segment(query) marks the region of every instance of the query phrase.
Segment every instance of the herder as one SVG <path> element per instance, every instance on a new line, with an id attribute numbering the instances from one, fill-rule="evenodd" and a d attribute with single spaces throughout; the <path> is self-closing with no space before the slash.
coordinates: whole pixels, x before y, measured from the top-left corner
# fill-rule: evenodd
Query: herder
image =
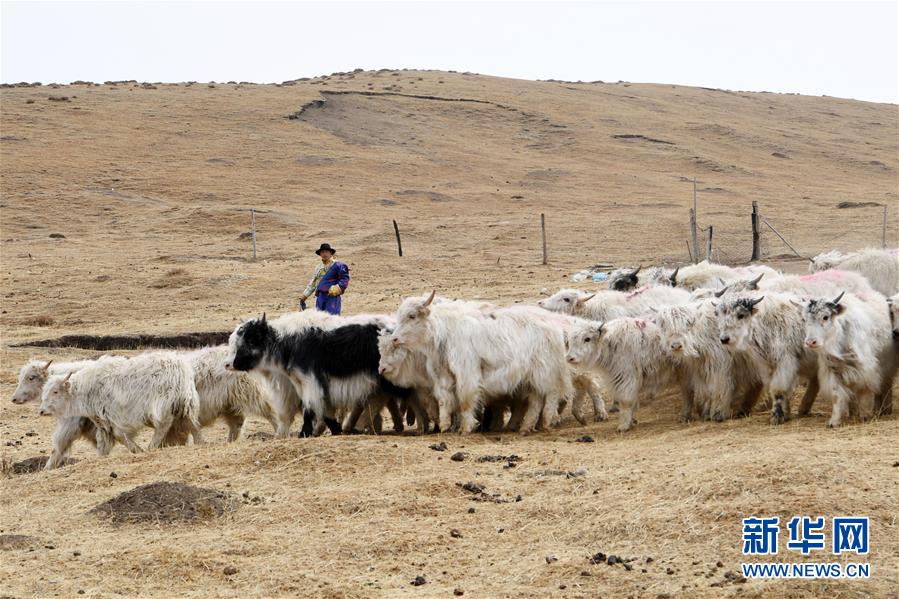
<path id="1" fill-rule="evenodd" d="M 337 251 L 327 243 L 323 243 L 315 253 L 320 256 L 322 263 L 316 266 L 311 279 L 300 297 L 301 304 L 314 293 L 316 297 L 316 309 L 338 315 L 341 311 L 341 295 L 345 292 L 349 282 L 349 271 L 347 265 L 341 262 L 332 259 Z"/>

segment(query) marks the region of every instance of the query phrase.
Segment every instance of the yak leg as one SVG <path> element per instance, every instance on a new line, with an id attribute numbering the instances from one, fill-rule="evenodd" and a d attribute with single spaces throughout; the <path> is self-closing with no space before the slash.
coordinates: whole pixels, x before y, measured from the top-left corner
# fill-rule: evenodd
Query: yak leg
<path id="1" fill-rule="evenodd" d="M 841 426 L 843 417 L 847 414 L 850 402 L 850 397 L 848 391 L 841 385 L 833 381 L 828 385 L 832 400 L 832 413 L 827 425 L 830 428 L 835 428 Z"/>
<path id="2" fill-rule="evenodd" d="M 616 397 L 619 408 L 619 419 L 618 432 L 625 432 L 629 430 L 633 427 L 635 421 L 634 417 L 635 411 L 638 405 L 638 394 L 635 388 L 625 387 L 617 390 Z"/>
<path id="3" fill-rule="evenodd" d="M 53 434 L 52 441 L 53 445 L 50 456 L 45 465 L 45 470 L 50 470 L 64 465 L 72 444 L 81 434 L 81 421 L 80 417 L 75 417 L 71 418 L 62 418 L 58 419 L 56 428 Z"/>
<path id="4" fill-rule="evenodd" d="M 542 396 L 532 392 L 528 394 L 526 402 L 526 409 L 522 418 L 519 430 L 520 434 L 527 434 L 534 431 L 537 425 L 539 419 L 543 412 L 544 404 Z"/>
<path id="5" fill-rule="evenodd" d="M 800 403 L 798 411 L 798 415 L 802 417 L 807 416 L 810 412 L 813 404 L 819 392 L 819 384 L 817 376 L 813 376 L 809 380 L 807 388 Z"/>
<path id="6" fill-rule="evenodd" d="M 398 406 L 395 398 L 387 396 L 385 399 L 387 409 L 390 414 L 393 424 L 393 428 L 395 432 L 400 433 L 404 432 L 404 422 L 403 415 Z"/>
<path id="7" fill-rule="evenodd" d="M 354 404 L 351 410 L 349 411 L 342 424 L 343 430 L 351 432 L 354 431 L 365 407 L 365 402 L 359 402 Z"/>
<path id="8" fill-rule="evenodd" d="M 144 451 L 135 441 L 133 437 L 135 433 L 121 433 L 121 439 L 131 453 L 141 453 Z"/>

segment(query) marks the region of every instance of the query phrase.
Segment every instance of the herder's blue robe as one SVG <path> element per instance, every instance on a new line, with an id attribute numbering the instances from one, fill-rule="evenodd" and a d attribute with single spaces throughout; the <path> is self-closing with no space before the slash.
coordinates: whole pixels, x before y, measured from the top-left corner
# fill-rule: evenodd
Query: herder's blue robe
<path id="1" fill-rule="evenodd" d="M 349 283 L 349 268 L 343 263 L 336 260 L 319 282 L 316 292 L 316 309 L 337 315 L 341 313 L 341 296 L 329 296 L 329 288 L 334 285 L 338 285 L 341 289 L 341 294 L 345 291 Z"/>

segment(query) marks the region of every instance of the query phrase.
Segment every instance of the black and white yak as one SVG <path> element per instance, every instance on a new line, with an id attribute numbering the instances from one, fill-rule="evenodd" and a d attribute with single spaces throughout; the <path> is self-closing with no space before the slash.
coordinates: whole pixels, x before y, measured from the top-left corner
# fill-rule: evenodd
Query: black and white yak
<path id="1" fill-rule="evenodd" d="M 287 376 L 301 398 L 306 415 L 302 435 L 307 436 L 313 433 L 312 420 L 319 435 L 326 425 L 333 434 L 339 434 L 345 429 L 351 430 L 364 409 L 368 407 L 379 413 L 384 404 L 388 407 L 395 422 L 402 422 L 396 403 L 410 396 L 411 391 L 394 385 L 378 374 L 379 361 L 378 338 L 381 328 L 376 324 L 349 324 L 335 328 L 305 327 L 295 330 L 284 330 L 270 326 L 264 315 L 260 318 L 248 321 L 238 326 L 229 338 L 230 353 L 225 367 L 240 371 L 259 369 Z M 335 419 L 338 409 L 348 413 L 342 425 Z"/>

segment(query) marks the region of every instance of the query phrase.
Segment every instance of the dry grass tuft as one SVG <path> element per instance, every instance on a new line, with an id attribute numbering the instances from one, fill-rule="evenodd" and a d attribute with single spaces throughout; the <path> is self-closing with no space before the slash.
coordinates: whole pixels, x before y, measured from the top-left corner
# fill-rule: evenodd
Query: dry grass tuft
<path id="1" fill-rule="evenodd" d="M 55 319 L 48 315 L 39 315 L 37 316 L 31 317 L 20 320 L 20 324 L 26 326 L 31 326 L 46 327 L 51 326 L 55 323 Z"/>
<path id="2" fill-rule="evenodd" d="M 184 287 L 192 283 L 193 279 L 189 273 L 183 268 L 176 268 L 170 270 L 158 280 L 150 284 L 150 287 L 156 289 L 170 289 Z"/>
<path id="3" fill-rule="evenodd" d="M 48 460 L 48 456 L 35 456 L 18 462 L 12 463 L 9 468 L 9 472 L 16 475 L 28 474 L 42 471 Z M 65 463 L 65 465 L 70 465 L 76 463 L 78 460 L 72 458 L 68 458 Z"/>
<path id="4" fill-rule="evenodd" d="M 27 535 L 13 534 L 0 534 L 0 551 L 29 548 L 38 544 L 39 543 L 38 539 Z"/>

